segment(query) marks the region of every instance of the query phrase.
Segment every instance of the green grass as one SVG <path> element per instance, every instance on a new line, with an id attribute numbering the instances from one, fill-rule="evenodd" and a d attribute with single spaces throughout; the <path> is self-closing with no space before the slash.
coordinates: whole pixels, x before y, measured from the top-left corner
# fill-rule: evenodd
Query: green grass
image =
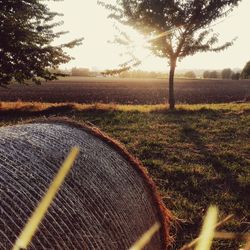
<path id="1" fill-rule="evenodd" d="M 176 111 L 170 112 L 162 105 L 158 106 L 84 105 L 74 105 L 67 109 L 60 108 L 51 110 L 51 113 L 44 113 L 42 109 L 24 108 L 13 110 L 8 114 L 8 108 L 5 107 L 5 117 L 0 120 L 0 125 L 14 124 L 22 120 L 45 115 L 67 116 L 79 121 L 88 121 L 97 126 L 112 137 L 123 143 L 130 152 L 141 160 L 155 181 L 166 205 L 174 214 L 178 218 L 179 224 L 173 232 L 176 236 L 176 244 L 173 248 L 174 250 L 198 236 L 203 217 L 210 204 L 218 205 L 221 219 L 232 212 L 236 217 L 221 229 L 236 232 L 244 232 L 249 231 L 247 217 L 249 211 L 250 169 L 250 104 L 243 104 L 185 105 L 178 106 Z M 215 241 L 214 249 L 238 249 L 240 243 L 233 241 Z"/>

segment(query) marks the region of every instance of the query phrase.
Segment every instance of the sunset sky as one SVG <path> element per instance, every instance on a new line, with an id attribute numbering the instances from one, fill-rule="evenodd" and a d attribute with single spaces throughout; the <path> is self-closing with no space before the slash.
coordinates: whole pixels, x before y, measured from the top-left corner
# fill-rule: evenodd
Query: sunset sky
<path id="1" fill-rule="evenodd" d="M 68 64 L 61 67 L 88 67 L 94 69 L 105 69 L 116 68 L 121 63 L 125 62 L 127 58 L 120 56 L 124 51 L 124 47 L 108 43 L 109 40 L 112 40 L 117 32 L 114 25 L 114 21 L 107 18 L 108 12 L 102 7 L 98 5 L 96 0 L 65 0 L 61 2 L 50 2 L 49 5 L 51 9 L 64 14 L 63 18 L 64 24 L 59 28 L 70 32 L 58 41 L 63 42 L 76 38 L 85 37 L 82 45 L 71 50 L 69 54 L 76 58 Z M 220 43 L 232 40 L 233 38 L 238 37 L 234 45 L 225 51 L 218 53 L 211 53 L 197 54 L 191 57 L 188 57 L 178 64 L 178 69 L 219 69 L 228 67 L 235 68 L 240 68 L 244 67 L 245 63 L 250 60 L 250 50 L 249 52 L 250 37 L 248 27 L 250 20 L 250 0 L 243 0 L 239 5 L 226 19 L 219 23 L 213 28 L 215 32 L 220 34 Z M 133 38 L 135 46 L 134 53 L 143 63 L 135 69 L 153 70 L 160 71 L 166 70 L 168 66 L 166 60 L 157 58 L 150 53 L 147 49 L 143 48 L 143 38 L 135 32 L 127 30 L 128 34 Z M 105 2 L 111 2 L 115 0 L 108 0 Z"/>

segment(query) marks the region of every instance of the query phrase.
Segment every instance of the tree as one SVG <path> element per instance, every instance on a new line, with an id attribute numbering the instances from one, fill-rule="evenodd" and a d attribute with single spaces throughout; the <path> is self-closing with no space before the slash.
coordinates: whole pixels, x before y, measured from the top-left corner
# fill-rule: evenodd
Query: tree
<path id="1" fill-rule="evenodd" d="M 231 79 L 232 77 L 233 71 L 229 68 L 225 68 L 227 69 L 223 69 L 221 73 L 222 78 L 225 79 Z"/>
<path id="2" fill-rule="evenodd" d="M 242 79 L 249 79 L 250 77 L 250 60 L 249 63 L 248 61 L 242 71 L 241 76 Z"/>
<path id="3" fill-rule="evenodd" d="M 149 41 L 152 51 L 158 56 L 167 58 L 170 67 L 169 76 L 169 103 L 170 109 L 175 109 L 174 84 L 174 77 L 177 61 L 183 59 L 184 57 L 193 55 L 198 52 L 204 52 L 213 51 L 218 52 L 232 45 L 233 41 L 229 42 L 215 48 L 218 38 L 216 34 L 211 34 L 212 30 L 208 27 L 216 20 L 226 16 L 240 0 L 222 0 L 218 1 L 212 0 L 137 0 L 116 0 L 116 4 L 106 4 L 103 2 L 98 2 L 110 10 L 111 13 L 109 17 L 114 19 L 124 25 L 128 25 L 135 29 L 152 38 Z"/>
<path id="4" fill-rule="evenodd" d="M 203 72 L 203 78 L 206 79 L 210 77 L 210 71 L 207 70 Z"/>
<path id="5" fill-rule="evenodd" d="M 207 70 L 203 72 L 203 77 L 204 79 L 215 78 L 213 79 L 219 78 L 219 73 L 215 70 L 209 71 Z"/>
<path id="6" fill-rule="evenodd" d="M 188 71 L 183 75 L 187 78 L 195 79 L 196 77 L 196 75 L 194 71 Z"/>
<path id="7" fill-rule="evenodd" d="M 240 79 L 240 75 L 242 75 L 238 72 L 234 73 L 233 73 L 231 77 L 232 80 L 239 80 Z"/>
<path id="8" fill-rule="evenodd" d="M 64 48 L 71 48 L 81 43 L 82 39 L 77 39 L 66 44 L 54 46 L 52 44 L 56 38 L 57 38 L 66 32 L 54 32 L 53 28 L 61 24 L 52 20 L 60 14 L 50 11 L 47 5 L 38 0 L 0 0 L 0 86 L 7 85 L 13 80 L 24 84 L 26 80 L 30 80 L 36 83 L 40 83 L 40 79 L 51 80 L 55 79 L 58 74 L 53 72 L 60 64 L 69 62 L 68 61 L 72 58 L 63 51 Z"/>
<path id="9" fill-rule="evenodd" d="M 219 75 L 217 71 L 215 70 L 211 71 L 210 70 L 209 77 L 210 78 L 216 79 L 219 78 Z"/>
<path id="10" fill-rule="evenodd" d="M 72 67 L 71 74 L 73 76 L 86 76 L 84 77 L 90 76 L 90 70 L 87 68 L 78 68 L 74 67 L 73 69 Z"/>

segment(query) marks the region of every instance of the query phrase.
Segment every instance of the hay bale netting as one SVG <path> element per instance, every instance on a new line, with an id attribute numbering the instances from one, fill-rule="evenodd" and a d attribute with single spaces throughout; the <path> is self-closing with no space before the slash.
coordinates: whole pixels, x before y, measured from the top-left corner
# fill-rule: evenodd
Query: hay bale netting
<path id="1" fill-rule="evenodd" d="M 147 230 L 157 221 L 161 222 L 162 226 L 160 231 L 155 235 L 150 243 L 145 249 L 165 249 L 168 243 L 169 213 L 165 210 L 152 182 L 143 169 L 127 152 L 116 143 L 96 129 L 92 129 L 66 120 L 53 120 L 49 121 L 41 121 L 0 128 L 0 249 L 10 249 L 14 243 L 37 204 L 44 194 L 63 161 L 73 146 L 80 145 L 80 154 L 72 169 L 54 200 L 32 241 L 29 249 L 127 249 Z"/>

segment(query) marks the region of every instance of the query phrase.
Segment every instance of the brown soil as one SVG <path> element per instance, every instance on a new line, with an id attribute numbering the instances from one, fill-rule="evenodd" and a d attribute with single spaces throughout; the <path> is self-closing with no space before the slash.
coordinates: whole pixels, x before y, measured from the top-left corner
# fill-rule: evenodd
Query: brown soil
<path id="1" fill-rule="evenodd" d="M 41 85 L 13 85 L 6 88 L 0 88 L 0 101 L 36 101 L 58 103 L 58 102 L 101 103 L 137 104 L 153 104 L 166 103 L 168 99 L 168 81 L 165 79 L 133 79 L 89 78 L 73 77 L 67 79 L 44 83 Z M 177 103 L 188 103 L 192 104 L 203 103 L 217 103 L 250 101 L 250 81 L 246 80 L 235 81 L 233 80 L 193 80 L 177 79 L 175 85 L 175 90 Z"/>

